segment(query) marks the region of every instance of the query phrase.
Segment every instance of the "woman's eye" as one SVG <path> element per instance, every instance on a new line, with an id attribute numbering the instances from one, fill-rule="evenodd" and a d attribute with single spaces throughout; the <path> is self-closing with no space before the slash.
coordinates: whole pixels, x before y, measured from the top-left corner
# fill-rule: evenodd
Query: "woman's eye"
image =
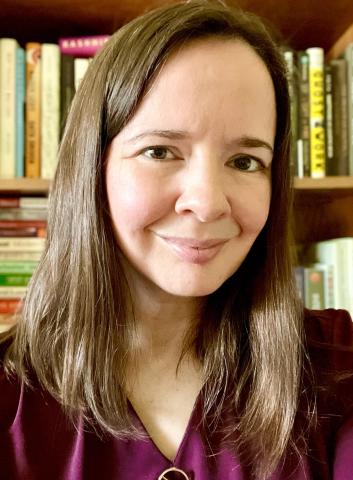
<path id="1" fill-rule="evenodd" d="M 240 170 L 245 171 L 251 172 L 260 170 L 264 169 L 264 167 L 261 161 L 253 157 L 245 155 L 241 155 L 243 156 L 239 156 L 232 159 L 231 162 L 232 167 Z"/>
<path id="2" fill-rule="evenodd" d="M 162 146 L 152 146 L 154 147 L 149 147 L 143 150 L 141 153 L 149 158 L 157 160 L 165 160 L 174 159 L 175 157 L 171 151 L 167 148 Z"/>

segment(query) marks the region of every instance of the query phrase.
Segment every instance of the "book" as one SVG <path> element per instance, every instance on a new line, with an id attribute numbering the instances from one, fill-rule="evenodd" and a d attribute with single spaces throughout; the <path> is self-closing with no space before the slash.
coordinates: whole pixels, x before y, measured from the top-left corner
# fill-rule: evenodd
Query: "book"
<path id="1" fill-rule="evenodd" d="M 61 73 L 60 80 L 61 78 L 60 93 L 60 133 L 61 137 L 62 137 L 67 117 L 75 92 L 75 86 L 74 63 L 74 57 L 71 55 L 61 55 Z"/>
<path id="2" fill-rule="evenodd" d="M 332 60 L 330 63 L 332 78 L 332 83 L 333 123 L 333 157 L 330 162 L 327 162 L 327 175 L 348 175 L 348 157 L 349 153 L 348 138 L 348 115 L 347 106 L 348 102 L 347 83 L 347 63 L 345 59 L 341 58 Z"/>
<path id="3" fill-rule="evenodd" d="M 297 106 L 298 102 L 297 81 L 297 77 L 295 73 L 295 53 L 293 49 L 285 49 L 283 53 L 284 57 L 287 67 L 287 74 L 289 94 L 291 102 L 290 103 L 291 127 L 291 170 L 293 174 L 297 176 L 301 176 L 301 167 L 298 168 L 297 155 L 298 122 L 297 121 L 298 117 Z"/>
<path id="4" fill-rule="evenodd" d="M 318 266 L 312 265 L 304 268 L 304 303 L 307 308 L 320 310 L 325 308 L 325 301 L 326 303 L 325 294 L 325 272 Z"/>
<path id="5" fill-rule="evenodd" d="M 40 171 L 41 121 L 40 122 L 41 111 L 41 44 L 36 42 L 31 42 L 26 44 L 26 117 L 25 140 L 25 176 L 31 178 L 40 178 Z"/>
<path id="6" fill-rule="evenodd" d="M 37 262 L 41 259 L 42 255 L 42 249 L 37 252 L 33 251 L 28 252 L 30 251 L 22 250 L 24 251 L 18 250 L 9 250 L 3 249 L 5 250 L 0 251 L 0 261 L 22 261 L 20 262 L 37 261 Z"/>
<path id="7" fill-rule="evenodd" d="M 309 57 L 309 90 L 310 134 L 310 154 L 311 164 L 310 169 L 312 178 L 321 178 L 325 176 L 326 172 L 325 131 L 325 110 L 324 87 L 324 49 L 317 47 L 306 49 Z"/>
<path id="8" fill-rule="evenodd" d="M 46 238 L 23 238 L 9 237 L 7 238 L 0 238 L 0 252 L 41 252 L 45 249 L 45 244 Z"/>
<path id="9" fill-rule="evenodd" d="M 327 161 L 326 172 L 329 176 L 333 165 L 334 159 L 334 149 L 333 126 L 333 91 L 332 80 L 332 70 L 330 64 L 325 64 L 325 106 L 326 112 L 325 119 L 326 141 L 326 163 Z"/>
<path id="10" fill-rule="evenodd" d="M 0 274 L 0 286 L 13 287 L 22 287 L 27 286 L 29 281 L 30 281 L 32 275 L 30 274 L 12 274 L 8 273 L 6 274 Z"/>
<path id="11" fill-rule="evenodd" d="M 297 64 L 299 80 L 298 93 L 298 137 L 297 146 L 298 168 L 298 177 L 310 177 L 310 121 L 309 88 L 309 57 L 306 51 L 298 51 Z"/>
<path id="12" fill-rule="evenodd" d="M 18 298 L 14 299 L 8 298 L 10 299 L 2 299 L 4 298 L 0 299 L 0 313 L 1 315 L 6 314 L 14 314 L 20 309 L 21 305 L 21 300 Z"/>
<path id="13" fill-rule="evenodd" d="M 16 117 L 15 121 L 16 123 L 15 134 L 16 138 L 15 161 L 15 173 L 16 177 L 24 177 L 24 152 L 25 130 L 25 120 L 24 116 L 25 110 L 25 83 L 26 61 L 24 48 L 18 47 L 16 51 Z"/>
<path id="14" fill-rule="evenodd" d="M 74 79 L 75 91 L 77 91 L 82 80 L 86 72 L 89 65 L 89 59 L 85 58 L 75 58 L 74 61 Z"/>
<path id="15" fill-rule="evenodd" d="M 48 197 L 34 197 L 4 196 L 0 196 L 0 205 L 1 209 L 8 208 L 13 209 L 21 209 L 21 211 L 28 209 L 47 209 L 48 205 Z"/>
<path id="16" fill-rule="evenodd" d="M 59 144 L 60 128 L 60 54 L 58 45 L 55 44 L 43 43 L 41 47 L 41 142 L 41 155 L 40 174 L 41 178 L 50 179 L 54 178 L 57 162 L 57 157 Z"/>
<path id="17" fill-rule="evenodd" d="M 28 274 L 32 275 L 38 264 L 38 261 L 26 261 L 4 260 L 0 260 L 0 274 L 10 273 L 13 274 Z"/>
<path id="18" fill-rule="evenodd" d="M 70 55 L 78 57 L 93 57 L 104 45 L 109 38 L 109 35 L 92 35 L 94 36 L 67 37 L 59 38 L 59 45 L 61 53 L 65 55 Z"/>
<path id="19" fill-rule="evenodd" d="M 16 136 L 15 138 L 16 124 L 15 95 L 16 91 L 16 52 L 18 45 L 16 40 L 11 38 L 1 38 L 0 41 L 0 177 L 5 178 L 14 178 L 16 170 Z"/>
<path id="20" fill-rule="evenodd" d="M 343 308 L 353 313 L 353 238 L 347 237 L 340 238 L 319 242 L 314 245 L 314 250 L 317 261 L 327 264 L 332 266 L 333 296 L 333 302 L 334 308 Z"/>
<path id="21" fill-rule="evenodd" d="M 0 237 L 38 237 L 45 238 L 46 236 L 46 228 L 44 227 L 8 227 L 4 228 L 0 228 Z"/>
<path id="22" fill-rule="evenodd" d="M 26 293 L 27 289 L 27 286 L 0 286 L 0 299 L 8 299 L 17 298 L 22 299 Z"/>
<path id="23" fill-rule="evenodd" d="M 43 221 L 47 219 L 47 210 L 43 209 L 29 208 L 0 208 L 0 220 L 11 220 L 15 221 L 34 220 L 41 220 Z"/>
<path id="24" fill-rule="evenodd" d="M 347 87 L 347 125 L 348 147 L 348 158 L 347 175 L 353 175 L 353 39 L 346 47 L 344 51 L 344 58 L 347 64 L 347 73 L 346 77 Z"/>

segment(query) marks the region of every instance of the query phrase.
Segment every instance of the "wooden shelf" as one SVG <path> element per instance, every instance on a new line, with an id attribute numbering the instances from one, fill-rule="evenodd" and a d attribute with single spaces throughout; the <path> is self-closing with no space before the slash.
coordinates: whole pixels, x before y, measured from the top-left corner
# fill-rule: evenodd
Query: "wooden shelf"
<path id="1" fill-rule="evenodd" d="M 56 41 L 61 36 L 97 34 L 102 33 L 111 34 L 128 21 L 140 14 L 153 8 L 173 2 L 173 0 L 133 0 L 116 2 L 116 0 L 72 0 L 2 0 L 0 12 L 0 37 L 15 36 L 22 43 L 31 39 L 35 41 Z M 312 46 L 322 46 L 327 51 L 353 21 L 353 4 L 352 0 L 323 1 L 319 0 L 287 0 L 283 3 L 276 0 L 229 0 L 229 3 L 234 3 L 247 10 L 257 13 L 277 28 L 286 43 L 297 49 L 303 49 Z"/>
<path id="2" fill-rule="evenodd" d="M 299 191 L 316 191 L 349 190 L 353 190 L 353 176 L 334 176 L 330 177 L 325 177 L 321 179 L 305 178 L 295 178 L 294 185 L 295 189 Z"/>
<path id="3" fill-rule="evenodd" d="M 42 179 L 18 178 L 13 179 L 0 179 L 0 192 L 8 194 L 13 193 L 28 194 L 47 195 L 50 185 L 50 181 Z"/>

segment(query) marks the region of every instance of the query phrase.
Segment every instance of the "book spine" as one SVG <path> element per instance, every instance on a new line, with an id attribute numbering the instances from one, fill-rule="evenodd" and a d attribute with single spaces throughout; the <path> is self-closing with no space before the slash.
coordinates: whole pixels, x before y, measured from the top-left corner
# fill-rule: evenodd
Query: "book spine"
<path id="1" fill-rule="evenodd" d="M 41 90 L 42 94 L 41 99 L 41 178 L 52 179 L 54 176 L 57 164 L 57 158 L 59 142 L 60 112 L 60 54 L 58 45 L 44 43 L 42 46 L 42 52 L 41 59 L 42 67 Z"/>
<path id="2" fill-rule="evenodd" d="M 309 57 L 307 53 L 301 50 L 298 54 L 299 86 L 299 98 L 298 102 L 299 106 L 298 119 L 298 136 L 300 140 L 302 155 L 302 176 L 306 177 L 310 177 L 310 116 L 309 93 Z"/>
<path id="3" fill-rule="evenodd" d="M 109 38 L 109 35 L 97 35 L 93 36 L 71 37 L 59 38 L 59 45 L 61 53 L 67 55 L 71 55 L 79 57 L 93 57 L 104 45 Z"/>
<path id="4" fill-rule="evenodd" d="M 40 119 L 41 109 L 40 105 L 41 95 L 41 44 L 36 42 L 26 43 L 26 128 L 25 151 L 25 176 L 31 178 L 39 178 L 40 174 L 40 146 L 41 142 L 40 135 Z"/>
<path id="5" fill-rule="evenodd" d="M 46 236 L 46 228 L 44 227 L 18 227 L 14 228 L 8 227 L 10 228 L 0 228 L 0 237 L 36 237 L 45 238 Z"/>
<path id="6" fill-rule="evenodd" d="M 0 220 L 0 229 L 3 228 L 19 228 L 28 227 L 41 228 L 45 228 L 47 224 L 48 223 L 44 220 Z"/>
<path id="7" fill-rule="evenodd" d="M 38 262 L 41 258 L 42 254 L 42 250 L 37 252 L 32 252 L 17 250 L 0 250 L 0 261 L 22 261 L 20 262 L 34 261 Z"/>
<path id="8" fill-rule="evenodd" d="M 32 275 L 34 271 L 38 265 L 38 262 L 34 261 L 24 261 L 26 262 L 18 261 L 0 260 L 0 274 L 9 274 Z"/>
<path id="9" fill-rule="evenodd" d="M 48 197 L 14 197 L 0 196 L 0 208 L 10 209 L 15 208 L 20 208 L 25 210 L 28 209 L 38 209 L 42 210 L 47 209 L 48 205 Z"/>
<path id="10" fill-rule="evenodd" d="M 0 286 L 9 287 L 22 287 L 27 286 L 30 280 L 32 275 L 25 274 L 19 275 L 21 274 L 0 274 Z"/>
<path id="11" fill-rule="evenodd" d="M 26 286 L 0 286 L 0 298 L 9 299 L 18 298 L 20 299 L 26 294 L 27 288 Z"/>
<path id="12" fill-rule="evenodd" d="M 61 55 L 61 83 L 60 90 L 61 94 L 60 99 L 61 104 L 60 107 L 60 121 L 61 137 L 63 133 L 68 113 L 75 93 L 74 70 L 74 57 L 70 55 Z"/>
<path id="13" fill-rule="evenodd" d="M 326 162 L 327 160 L 326 171 L 327 175 L 331 175 L 330 171 L 331 172 L 333 168 L 334 156 L 334 150 L 333 127 L 333 108 L 332 85 L 332 72 L 331 65 L 328 63 L 325 67 L 325 105 L 326 113 L 325 117 L 326 139 Z"/>
<path id="14" fill-rule="evenodd" d="M 324 275 L 324 271 L 318 267 L 313 266 L 309 266 L 304 268 L 304 274 L 305 296 L 305 306 L 310 309 L 314 309 L 319 310 L 325 308 L 325 298 Z"/>
<path id="15" fill-rule="evenodd" d="M 15 134 L 16 128 L 16 113 L 15 104 L 16 82 L 16 54 L 17 44 L 16 40 L 9 38 L 0 39 L 0 177 L 5 178 L 15 178 L 16 150 L 16 138 Z"/>
<path id="16" fill-rule="evenodd" d="M 45 238 L 23 238 L 9 237 L 7 238 L 0 238 L 0 252 L 14 252 L 18 251 L 27 252 L 43 252 L 45 245 Z"/>
<path id="17" fill-rule="evenodd" d="M 20 208 L 12 208 L 6 207 L 8 208 L 0 208 L 0 220 L 22 221 L 27 220 L 42 220 L 42 221 L 47 219 L 47 211 L 44 209 Z"/>
<path id="18" fill-rule="evenodd" d="M 333 161 L 328 166 L 328 173 L 331 175 L 348 175 L 348 128 L 347 105 L 347 64 L 345 59 L 342 58 L 330 61 L 332 76 L 332 90 L 333 112 L 333 142 L 334 156 Z"/>
<path id="19" fill-rule="evenodd" d="M 347 84 L 347 115 L 348 119 L 347 123 L 348 137 L 348 170 L 347 175 L 353 175 L 353 42 L 350 42 L 346 48 L 344 53 L 347 64 L 347 78 L 346 76 Z"/>
<path id="20" fill-rule="evenodd" d="M 23 48 L 18 47 L 16 51 L 16 134 L 16 166 L 15 171 L 16 177 L 24 177 L 24 139 L 25 135 L 24 130 L 25 129 L 24 122 L 25 96 L 25 65 L 26 67 L 25 53 Z"/>
<path id="21" fill-rule="evenodd" d="M 0 314 L 14 314 L 17 312 L 20 307 L 21 303 L 20 299 L 12 299 L 8 298 L 10 299 L 0 299 Z"/>
<path id="22" fill-rule="evenodd" d="M 85 58 L 75 58 L 74 61 L 74 75 L 75 91 L 77 91 L 82 80 L 88 68 L 89 64 L 89 59 Z"/>
<path id="23" fill-rule="evenodd" d="M 309 88 L 310 110 L 310 145 L 311 175 L 312 178 L 320 178 L 324 177 L 326 172 L 325 149 L 325 119 L 324 112 L 325 108 L 324 89 L 324 50 L 321 48 L 310 48 L 306 50 L 309 56 Z"/>
<path id="24" fill-rule="evenodd" d="M 295 73 L 295 52 L 292 50 L 285 50 L 283 53 L 284 57 L 287 67 L 287 74 L 290 102 L 291 128 L 291 170 L 294 175 L 298 176 L 298 171 L 297 152 L 296 150 L 298 134 L 297 132 L 298 124 L 297 120 L 298 116 L 297 108 L 298 100 L 297 89 L 297 85 Z"/>

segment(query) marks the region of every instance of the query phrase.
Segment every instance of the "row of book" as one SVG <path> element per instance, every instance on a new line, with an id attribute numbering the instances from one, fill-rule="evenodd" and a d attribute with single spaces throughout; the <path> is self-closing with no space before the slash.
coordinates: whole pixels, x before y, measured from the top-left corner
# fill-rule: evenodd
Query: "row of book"
<path id="1" fill-rule="evenodd" d="M 301 51 L 295 51 L 291 49 L 284 49 L 284 55 L 287 65 L 291 102 L 292 132 L 292 165 L 295 176 L 320 178 L 328 175 L 332 176 L 341 175 L 353 175 L 353 42 L 349 42 L 345 47 L 341 55 L 337 58 L 325 59 L 325 51 L 321 48 L 311 48 Z"/>
<path id="2" fill-rule="evenodd" d="M 38 264 L 45 246 L 47 215 L 47 197 L 26 197 L 0 196 L 0 332 L 9 327 L 16 320 L 16 313 L 20 309 L 22 300 L 26 292 L 28 284 Z"/>
<path id="3" fill-rule="evenodd" d="M 353 316 L 353 237 L 343 237 L 319 242 L 309 245 L 298 247 L 301 265 L 295 267 L 295 275 L 297 286 L 304 303 L 307 308 L 315 309 L 334 308 L 342 308 L 348 310 Z"/>
<path id="4" fill-rule="evenodd" d="M 0 38 L 0 178 L 24 177 L 52 179 L 57 165 L 57 155 L 60 138 L 68 110 L 75 92 L 88 66 L 89 60 L 104 44 L 108 36 L 68 38 L 60 39 L 59 44 L 30 42 L 22 48 L 14 38 Z"/>

